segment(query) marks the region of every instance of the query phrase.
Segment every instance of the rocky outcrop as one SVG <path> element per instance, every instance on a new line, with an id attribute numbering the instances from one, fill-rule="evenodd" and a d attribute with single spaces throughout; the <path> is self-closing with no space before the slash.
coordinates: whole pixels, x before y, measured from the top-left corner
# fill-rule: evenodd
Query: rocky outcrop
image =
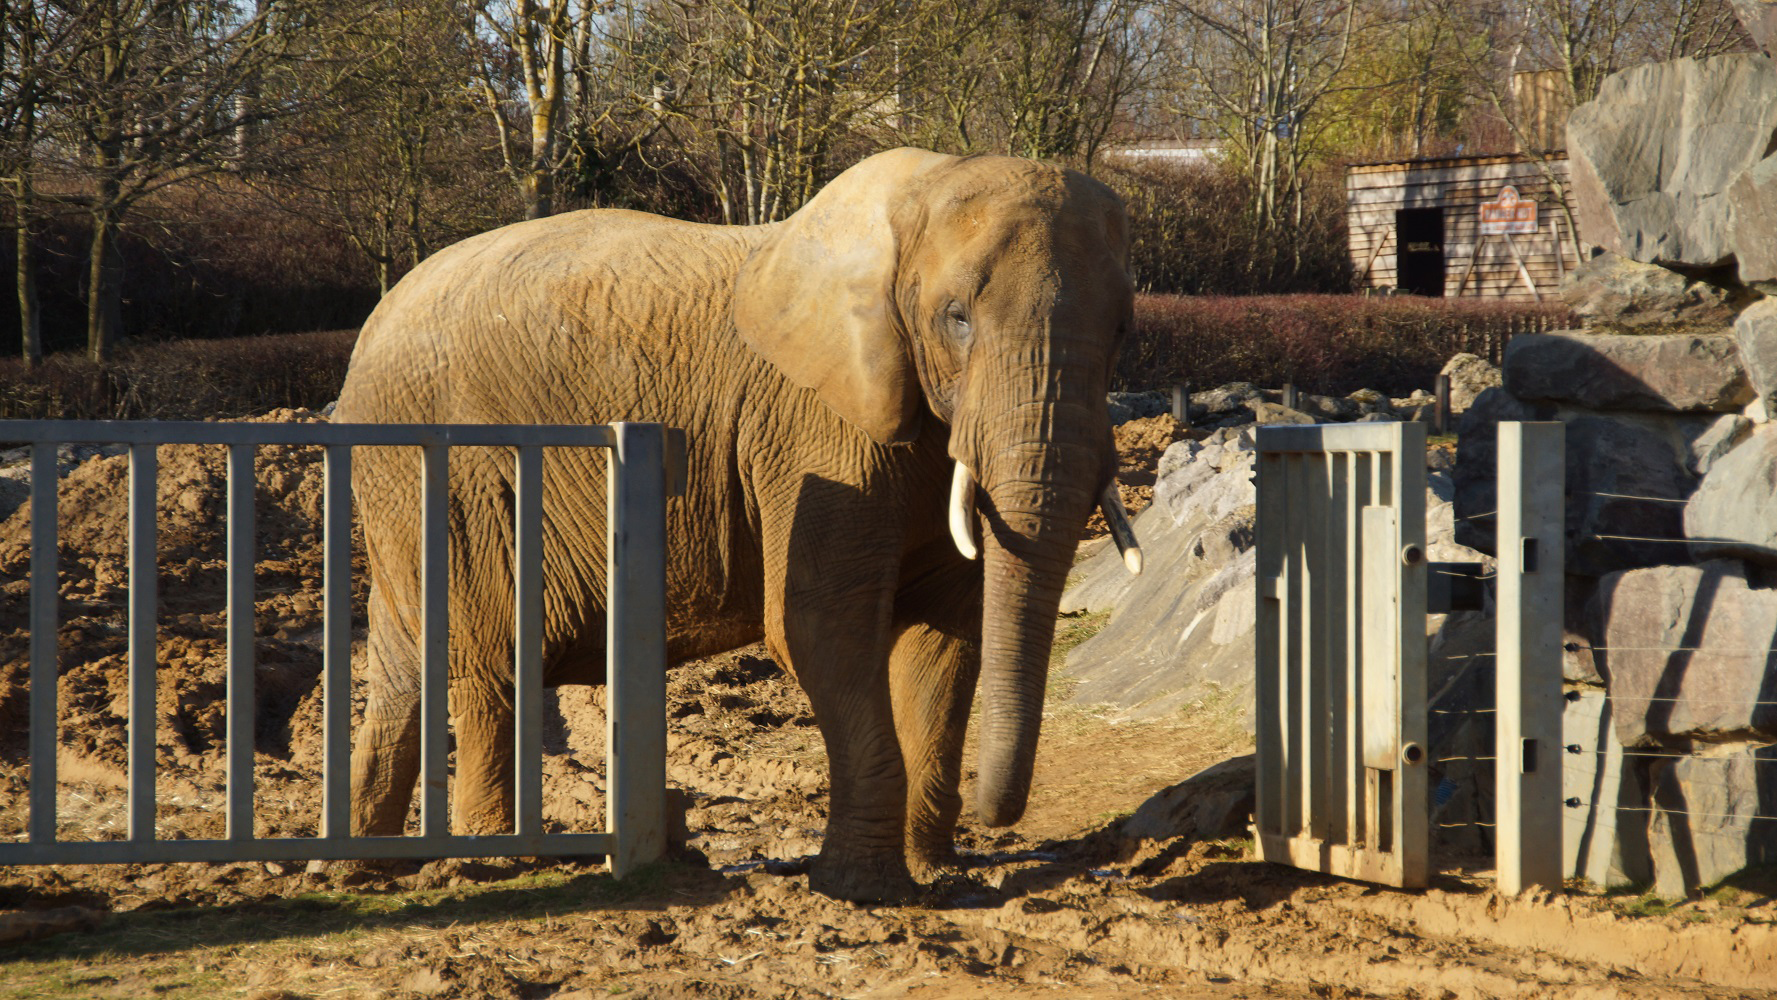
<path id="1" fill-rule="evenodd" d="M 1777 864 L 1777 810 L 1777 746 L 1725 748 L 1719 752 L 1659 760 L 1653 769 L 1652 790 L 1653 815 L 1647 831 L 1655 892 L 1672 899 L 1690 896 L 1749 866 Z"/>
<path id="2" fill-rule="evenodd" d="M 1777 567 L 1777 426 L 1765 425 L 1740 445 L 1713 462 L 1698 491 L 1684 508 L 1683 523 L 1693 557 L 1703 559 L 1734 555 Z"/>
<path id="3" fill-rule="evenodd" d="M 1514 337 L 1504 353 L 1504 385 L 1519 399 L 1556 401 L 1596 409 L 1622 409 L 1648 411 L 1739 411 L 1755 396 L 1741 361 L 1735 336 L 1724 333 L 1632 336 L 1575 332 Z"/>
<path id="4" fill-rule="evenodd" d="M 1605 251 L 1576 268 L 1561 287 L 1561 297 L 1589 329 L 1635 333 L 1693 329 L 1718 330 L 1734 321 L 1733 290 L 1652 264 L 1643 263 Z"/>
<path id="5" fill-rule="evenodd" d="M 1470 353 L 1457 353 L 1445 364 L 1440 373 L 1448 378 L 1450 383 L 1450 404 L 1452 412 L 1459 414 L 1469 409 L 1480 394 L 1490 389 L 1502 387 L 1503 375 L 1500 369 L 1484 359 Z"/>
<path id="6" fill-rule="evenodd" d="M 1617 740 L 1627 746 L 1651 746 L 1676 738 L 1717 742 L 1752 738 L 1777 741 L 1777 591 L 1751 586 L 1745 565 L 1737 560 L 1715 560 L 1698 565 L 1672 565 L 1639 569 L 1606 576 L 1598 584 L 1596 617 L 1603 625 L 1604 674 L 1609 677 Z"/>
<path id="7" fill-rule="evenodd" d="M 1578 220 L 1584 239 L 1638 261 L 1680 268 L 1709 269 L 1731 264 L 1735 256 L 1728 189 L 1767 154 L 1777 133 L 1777 68 L 1763 54 L 1737 53 L 1700 60 L 1682 59 L 1634 67 L 1606 78 L 1595 99 L 1575 109 L 1568 122 L 1568 145 Z"/>
<path id="8" fill-rule="evenodd" d="M 1766 413 L 1777 413 L 1777 300 L 1762 300 L 1745 309 L 1734 322 L 1733 328 L 1738 348 L 1756 398 L 1763 402 Z M 1777 244 L 1777 235 L 1773 236 L 1772 244 Z"/>

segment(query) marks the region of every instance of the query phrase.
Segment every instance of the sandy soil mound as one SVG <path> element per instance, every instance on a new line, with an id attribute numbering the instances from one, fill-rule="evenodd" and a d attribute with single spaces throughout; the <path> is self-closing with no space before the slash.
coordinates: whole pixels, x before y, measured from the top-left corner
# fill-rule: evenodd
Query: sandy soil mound
<path id="1" fill-rule="evenodd" d="M 803 871 L 823 832 L 828 790 L 823 746 L 802 692 L 758 646 L 675 669 L 669 679 L 669 781 L 681 791 L 690 837 L 678 858 L 614 885 L 595 860 L 469 860 L 310 872 L 301 864 L 82 866 L 0 869 L 0 934 L 0 996 L 497 997 L 917 998 L 1082 997 L 1751 997 L 1777 983 L 1777 909 L 1768 897 L 1703 900 L 1668 914 L 1628 918 L 1611 900 L 1576 893 L 1505 901 L 1483 879 L 1451 867 L 1427 893 L 1403 894 L 1252 862 L 1241 840 L 1143 839 L 1125 832 L 1124 817 L 1189 774 L 1250 747 L 1224 706 L 1139 723 L 1068 705 L 1064 678 L 1052 690 L 1028 815 L 1012 830 L 962 825 L 968 870 L 931 888 L 921 906 L 859 907 L 811 894 Z M 221 449 L 162 450 L 158 835 L 170 838 L 222 835 L 222 514 L 225 490 Z M 257 830 L 262 835 L 314 835 L 319 813 L 319 459 L 312 449 L 266 449 L 259 459 Z M 62 482 L 61 819 L 67 839 L 121 837 L 124 817 L 124 458 L 91 460 Z M 25 513 L 0 524 L 0 838 L 20 836 L 25 821 Z M 544 766 L 547 820 L 559 829 L 594 830 L 603 824 L 603 691 L 567 687 L 550 695 Z M 1162 416 L 1120 428 L 1127 489 L 1151 488 L 1153 462 L 1180 431 Z"/>

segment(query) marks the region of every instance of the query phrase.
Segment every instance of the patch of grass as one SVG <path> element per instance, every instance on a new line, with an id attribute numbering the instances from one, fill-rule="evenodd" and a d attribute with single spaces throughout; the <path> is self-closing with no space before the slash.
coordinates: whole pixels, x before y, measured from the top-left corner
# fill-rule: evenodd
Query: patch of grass
<path id="1" fill-rule="evenodd" d="M 1101 631 L 1111 616 L 1110 612 L 1092 612 L 1082 611 L 1062 614 L 1058 618 L 1051 659 L 1052 667 L 1065 663 L 1066 656 L 1075 648 Z"/>

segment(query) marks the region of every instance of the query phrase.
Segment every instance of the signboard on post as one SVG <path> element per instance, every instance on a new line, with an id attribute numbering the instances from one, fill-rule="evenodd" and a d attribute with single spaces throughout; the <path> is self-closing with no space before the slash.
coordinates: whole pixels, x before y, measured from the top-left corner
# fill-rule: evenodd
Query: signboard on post
<path id="1" fill-rule="evenodd" d="M 1495 200 L 1479 205 L 1481 235 L 1533 234 L 1538 230 L 1538 205 L 1535 201 L 1521 199 L 1514 185 L 1504 185 Z"/>

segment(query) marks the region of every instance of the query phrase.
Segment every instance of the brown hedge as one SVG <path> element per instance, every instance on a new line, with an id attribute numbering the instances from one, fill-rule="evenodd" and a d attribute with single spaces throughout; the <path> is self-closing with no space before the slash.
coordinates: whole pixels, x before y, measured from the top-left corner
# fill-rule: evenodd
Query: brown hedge
<path id="1" fill-rule="evenodd" d="M 33 369 L 17 359 L 0 360 L 0 419 L 143 419 L 186 420 L 241 417 L 285 407 L 320 408 L 337 397 L 356 338 L 355 329 L 315 333 L 271 335 L 238 338 L 137 343 L 124 347 L 109 363 L 97 364 L 79 355 L 54 355 Z"/>
<path id="2" fill-rule="evenodd" d="M 1141 295 L 1136 300 L 1135 325 L 1116 370 L 1115 387 L 1127 390 L 1159 389 L 1183 381 L 1199 389 L 1244 380 L 1271 387 L 1291 383 L 1313 392 L 1342 394 L 1365 387 L 1400 395 L 1431 386 L 1442 365 L 1456 352 L 1474 353 L 1497 363 L 1505 342 L 1518 333 L 1547 331 L 1576 325 L 1565 306 L 1472 299 L 1432 299 L 1407 296 L 1299 295 L 1236 297 Z"/>

